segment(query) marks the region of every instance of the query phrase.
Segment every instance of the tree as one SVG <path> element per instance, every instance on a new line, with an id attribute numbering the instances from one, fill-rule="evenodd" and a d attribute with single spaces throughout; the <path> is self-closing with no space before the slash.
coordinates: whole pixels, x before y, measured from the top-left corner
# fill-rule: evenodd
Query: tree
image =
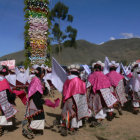
<path id="1" fill-rule="evenodd" d="M 32 56 L 32 52 L 33 48 L 31 42 L 31 37 L 29 31 L 31 29 L 29 21 L 29 17 L 38 18 L 44 17 L 48 19 L 48 25 L 49 29 L 50 29 L 46 35 L 46 38 L 48 38 L 47 43 L 47 44 L 46 64 L 51 66 L 50 55 L 51 51 L 50 42 L 57 43 L 56 48 L 58 51 L 60 56 L 60 52 L 62 49 L 62 45 L 71 47 L 76 46 L 76 42 L 77 30 L 70 26 L 68 23 L 72 23 L 73 21 L 73 16 L 69 14 L 68 13 L 69 9 L 67 6 L 60 2 L 56 3 L 56 5 L 50 11 L 47 5 L 49 4 L 48 0 L 24 0 L 25 6 L 24 10 L 25 14 L 25 22 L 26 20 L 25 27 L 24 38 L 25 42 L 24 47 L 25 45 L 25 55 L 26 59 L 24 63 L 24 64 L 26 67 L 31 65 L 31 61 L 30 59 Z M 63 29 L 62 26 L 63 22 L 64 24 Z M 47 15 L 46 13 L 45 11 L 47 11 Z"/>
<path id="2" fill-rule="evenodd" d="M 62 49 L 62 42 L 65 47 L 69 46 L 67 47 L 74 47 L 76 46 L 76 42 L 77 30 L 68 24 L 73 22 L 73 16 L 68 13 L 69 12 L 69 8 L 63 3 L 59 1 L 59 2 L 55 4 L 55 6 L 51 9 L 50 14 L 50 19 L 52 24 L 51 33 L 52 41 L 57 44 L 56 47 L 57 52 L 58 50 L 59 56 L 59 60 L 60 58 L 60 52 Z M 63 22 L 65 25 L 62 27 Z"/>

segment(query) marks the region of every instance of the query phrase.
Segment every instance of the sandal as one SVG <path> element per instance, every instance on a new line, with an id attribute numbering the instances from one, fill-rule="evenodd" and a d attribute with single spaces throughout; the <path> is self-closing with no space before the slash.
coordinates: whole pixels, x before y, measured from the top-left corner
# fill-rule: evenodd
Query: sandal
<path id="1" fill-rule="evenodd" d="M 67 136 L 67 128 L 63 127 L 61 127 L 61 135 L 63 136 Z"/>
<path id="2" fill-rule="evenodd" d="M 101 126 L 101 123 L 94 121 L 92 123 L 91 121 L 90 127 L 96 127 Z"/>
<path id="3" fill-rule="evenodd" d="M 70 130 L 68 133 L 68 134 L 73 135 L 75 135 L 76 131 L 73 129 L 74 130 Z"/>
<path id="4" fill-rule="evenodd" d="M 60 124 L 58 120 L 54 120 L 53 122 L 53 126 L 56 126 Z"/>
<path id="5" fill-rule="evenodd" d="M 31 133 L 29 133 L 31 132 L 23 128 L 22 133 L 22 135 L 28 138 L 29 139 L 33 139 L 34 137 L 35 136 Z"/>

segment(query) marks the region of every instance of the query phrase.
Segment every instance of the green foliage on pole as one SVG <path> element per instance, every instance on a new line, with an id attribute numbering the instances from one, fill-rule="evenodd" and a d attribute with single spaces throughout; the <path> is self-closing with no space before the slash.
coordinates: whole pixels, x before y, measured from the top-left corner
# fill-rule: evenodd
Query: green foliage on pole
<path id="1" fill-rule="evenodd" d="M 47 4 L 47 5 L 49 4 L 48 0 L 24 0 L 25 7 L 24 8 L 25 15 L 24 15 L 26 23 L 25 24 L 24 30 L 25 28 L 24 35 L 24 40 L 25 40 L 24 44 L 25 52 L 25 56 L 26 58 L 24 63 L 25 67 L 31 66 L 31 62 L 29 58 L 29 57 L 31 54 L 30 38 L 29 33 L 29 29 L 30 25 L 28 21 L 29 21 L 29 17 L 32 16 L 32 17 L 36 17 L 40 18 L 41 16 L 47 18 L 48 26 L 49 29 L 51 25 L 50 16 L 49 8 L 47 6 L 45 10 L 49 12 L 46 15 L 43 10 L 45 9 L 41 10 L 43 11 L 39 10 L 39 11 L 34 10 L 30 10 L 29 6 L 29 2 L 31 4 L 38 4 L 40 1 L 40 3 L 42 2 Z M 47 50 L 46 54 L 49 54 L 51 51 L 50 42 L 47 46 Z M 51 62 L 50 58 L 45 57 L 47 58 L 46 59 L 45 63 L 48 65 L 52 64 L 51 63 Z M 46 37 L 49 41 L 49 32 L 47 32 Z M 36 6 L 41 6 L 42 5 L 38 5 Z M 42 7 L 38 7 L 40 8 Z"/>

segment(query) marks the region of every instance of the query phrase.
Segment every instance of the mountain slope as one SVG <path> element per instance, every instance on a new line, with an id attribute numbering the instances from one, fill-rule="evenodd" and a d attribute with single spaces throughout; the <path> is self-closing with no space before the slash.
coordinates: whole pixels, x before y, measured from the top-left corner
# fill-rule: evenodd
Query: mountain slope
<path id="1" fill-rule="evenodd" d="M 64 65 L 68 65 L 72 63 L 89 64 L 93 61 L 101 60 L 103 61 L 106 55 L 107 56 L 111 59 L 119 61 L 124 61 L 130 62 L 136 60 L 140 58 L 140 39 L 138 38 L 134 38 L 130 39 L 121 39 L 109 41 L 105 43 L 100 45 L 89 43 L 88 41 L 82 40 L 77 40 L 77 47 L 75 48 L 67 47 L 62 49 L 62 51 L 60 54 L 60 58 L 59 60 L 59 56 L 56 52 L 55 54 L 55 46 L 52 46 L 52 56 L 56 58 L 60 63 Z M 16 63 L 18 64 L 23 61 L 24 61 L 25 57 L 24 56 L 24 51 L 20 51 L 18 52 L 6 55 L 0 58 L 0 60 L 16 59 Z"/>

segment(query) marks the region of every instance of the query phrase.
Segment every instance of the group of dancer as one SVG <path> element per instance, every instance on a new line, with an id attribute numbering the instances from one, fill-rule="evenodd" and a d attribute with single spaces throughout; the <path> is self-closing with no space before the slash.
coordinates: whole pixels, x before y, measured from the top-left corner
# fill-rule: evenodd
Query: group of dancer
<path id="1" fill-rule="evenodd" d="M 61 106 L 62 111 L 61 114 L 61 119 L 54 125 L 58 125 L 59 131 L 61 135 L 65 136 L 69 134 L 75 134 L 76 131 L 88 123 L 90 127 L 96 127 L 101 125 L 106 118 L 109 121 L 111 121 L 118 115 L 123 115 L 122 109 L 131 108 L 132 113 L 137 114 L 139 113 L 140 89 L 140 64 L 135 62 L 130 66 L 128 75 L 121 70 L 117 71 L 119 65 L 113 61 L 108 65 L 108 72 L 106 73 L 103 71 L 105 70 L 104 65 L 101 61 L 96 61 L 98 62 L 92 64 L 91 73 L 87 73 L 85 70 L 81 69 L 80 65 L 71 65 L 66 68 L 67 76 L 67 80 L 64 82 L 62 95 Z M 8 67 L 0 65 L 0 135 L 3 135 L 5 126 L 10 125 L 15 125 L 12 121 L 18 111 L 17 112 L 15 101 L 16 97 L 19 97 L 26 106 L 25 119 L 22 124 L 23 128 L 22 134 L 28 138 L 33 138 L 37 134 L 43 135 L 43 131 L 45 127 L 45 115 L 43 105 L 49 106 L 54 108 L 59 106 L 59 98 L 52 102 L 44 97 L 49 91 L 46 85 L 44 78 L 46 71 L 45 69 L 39 66 L 34 68 L 34 75 L 31 80 L 29 84 L 27 89 L 21 90 L 13 90 L 8 82 L 5 77 L 8 73 Z M 115 110 L 117 109 L 118 113 L 117 115 Z"/>

